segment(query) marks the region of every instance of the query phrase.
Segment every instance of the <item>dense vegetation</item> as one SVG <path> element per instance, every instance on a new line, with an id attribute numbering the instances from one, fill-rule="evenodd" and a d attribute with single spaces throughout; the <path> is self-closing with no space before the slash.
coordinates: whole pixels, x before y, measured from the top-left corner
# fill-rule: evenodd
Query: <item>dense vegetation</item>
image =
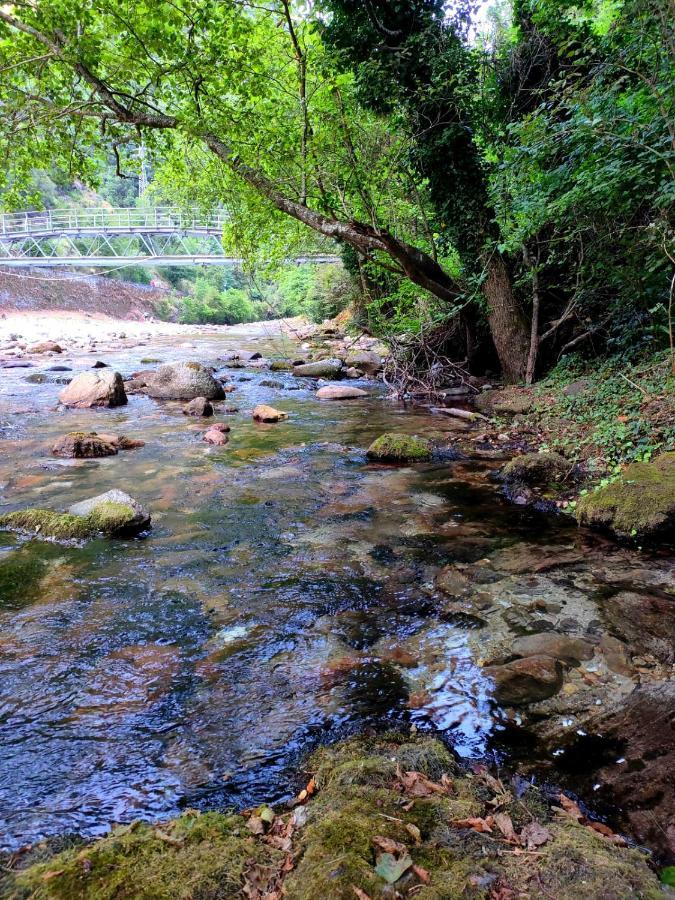
<path id="1" fill-rule="evenodd" d="M 491 34 L 476 39 L 469 5 L 441 0 L 324 0 L 311 8 L 285 0 L 131 4 L 100 0 L 83 8 L 76 0 L 45 0 L 35 5 L 4 6 L 0 12 L 0 102 L 5 206 L 35 202 L 29 187 L 36 165 L 55 167 L 93 186 L 109 176 L 111 157 L 119 174 L 136 172 L 141 140 L 155 175 L 151 191 L 165 202 L 226 206 L 232 216 L 224 240 L 240 254 L 270 263 L 337 240 L 359 293 L 362 319 L 383 335 L 402 331 L 439 336 L 447 354 L 478 371 L 499 364 L 507 379 L 533 381 L 567 352 L 636 354 L 673 346 L 672 211 L 675 140 L 673 85 L 675 36 L 669 0 L 521 0 L 493 9 Z M 259 314 L 265 291 L 243 293 L 203 278 L 194 292 L 196 319 L 219 306 L 223 292 L 233 315 Z"/>

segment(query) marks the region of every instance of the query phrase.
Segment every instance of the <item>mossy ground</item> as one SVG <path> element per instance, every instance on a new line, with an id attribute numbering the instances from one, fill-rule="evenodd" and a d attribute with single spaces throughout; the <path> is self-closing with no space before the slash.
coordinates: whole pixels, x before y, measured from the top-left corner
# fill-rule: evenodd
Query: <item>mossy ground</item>
<path id="1" fill-rule="evenodd" d="M 33 508 L 7 513 L 0 516 L 0 528 L 30 534 L 42 538 L 58 540 L 84 540 L 100 533 L 105 534 L 121 533 L 134 521 L 136 514 L 133 508 L 125 504 L 112 502 L 101 502 L 89 515 L 81 516 L 38 508 Z"/>
<path id="2" fill-rule="evenodd" d="M 427 460 L 431 458 L 431 447 L 427 440 L 414 436 L 392 432 L 383 434 L 372 442 L 367 451 L 368 458 L 388 462 L 410 462 Z"/>
<path id="3" fill-rule="evenodd" d="M 497 782 L 484 772 L 462 773 L 441 742 L 425 737 L 391 734 L 373 738 L 355 738 L 317 752 L 306 767 L 314 772 L 316 791 L 303 810 L 304 825 L 291 813 L 280 811 L 274 825 L 250 829 L 244 816 L 189 813 L 162 826 L 132 825 L 86 847 L 76 847 L 8 874 L 0 894 L 10 900 L 59 898 L 63 900 L 98 900 L 188 898 L 203 900 L 268 896 L 270 872 L 274 885 L 272 896 L 293 900 L 349 900 L 366 895 L 373 900 L 396 897 L 435 900 L 497 897 L 611 898 L 616 900 L 663 897 L 656 879 L 640 853 L 619 846 L 588 827 L 554 813 L 536 788 L 517 793 L 509 783 Z M 503 812 L 518 831 L 536 821 L 549 835 L 534 851 L 508 841 L 496 826 L 482 834 L 460 821 Z M 395 841 L 407 867 L 392 885 L 378 871 L 382 841 Z M 286 844 L 272 830 L 292 837 Z"/>

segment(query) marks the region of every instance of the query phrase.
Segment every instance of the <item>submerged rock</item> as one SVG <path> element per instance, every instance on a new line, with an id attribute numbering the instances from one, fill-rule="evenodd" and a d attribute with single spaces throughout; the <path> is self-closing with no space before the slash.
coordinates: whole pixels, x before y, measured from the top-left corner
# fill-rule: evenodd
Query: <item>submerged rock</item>
<path id="1" fill-rule="evenodd" d="M 207 398 L 203 397 L 196 397 L 182 409 L 184 415 L 200 417 L 208 417 L 213 416 L 214 412 L 213 406 Z"/>
<path id="2" fill-rule="evenodd" d="M 515 639 L 511 647 L 514 656 L 527 657 L 543 655 L 570 663 L 591 659 L 594 654 L 594 648 L 590 642 L 579 637 L 575 637 L 549 632 L 545 632 L 520 637 Z"/>
<path id="3" fill-rule="evenodd" d="M 138 502 L 122 491 L 114 489 L 105 493 L 73 505 L 64 513 L 38 508 L 31 508 L 5 514 L 0 516 L 0 528 L 34 535 L 43 538 L 59 540 L 80 540 L 92 537 L 98 534 L 111 535 L 128 535 L 136 533 L 149 527 L 151 519 L 148 513 Z"/>
<path id="4" fill-rule="evenodd" d="M 561 480 L 570 472 L 571 464 L 561 455 L 554 452 L 534 452 L 515 457 L 506 464 L 500 474 L 502 480 L 509 482 L 521 482 L 531 485 L 544 485 Z"/>
<path id="5" fill-rule="evenodd" d="M 580 499 L 576 511 L 579 524 L 607 529 L 620 537 L 628 537 L 657 539 L 671 537 L 675 531 L 675 452 L 661 454 L 652 462 L 638 462 L 628 465 L 618 480 L 599 488 Z"/>
<path id="6" fill-rule="evenodd" d="M 330 358 L 298 365 L 293 367 L 293 374 L 302 377 L 327 378 L 338 378 L 343 368 L 343 362 L 335 358 Z"/>
<path id="7" fill-rule="evenodd" d="M 253 410 L 252 415 L 254 420 L 265 423 L 276 423 L 288 417 L 288 414 L 265 404 L 258 404 Z"/>
<path id="8" fill-rule="evenodd" d="M 382 435 L 373 441 L 367 451 L 367 456 L 371 459 L 387 462 L 409 462 L 430 460 L 431 456 L 431 446 L 427 440 L 420 437 L 390 432 Z"/>
<path id="9" fill-rule="evenodd" d="M 287 900 L 344 900 L 354 897 L 382 900 L 395 897 L 437 900 L 460 898 L 519 897 L 550 897 L 556 900 L 593 900 L 610 895 L 615 900 L 655 900 L 663 894 L 642 853 L 625 848 L 589 827 L 586 819 L 555 815 L 538 789 L 528 784 L 517 791 L 502 791 L 497 809 L 492 802 L 500 785 L 488 774 L 463 775 L 442 743 L 429 738 L 389 733 L 379 738 L 355 738 L 318 751 L 302 769 L 315 773 L 300 805 L 291 812 L 263 806 L 240 815 L 191 811 L 167 823 L 153 826 L 136 821 L 87 846 L 78 845 L 49 858 L 22 855 L 0 887 L 7 898 L 77 898 L 81 900 L 118 900 L 123 896 L 163 900 L 216 900 L 239 897 L 283 897 Z"/>
<path id="10" fill-rule="evenodd" d="M 341 386 L 324 386 L 317 391 L 316 396 L 318 399 L 331 400 L 340 400 L 355 399 L 367 396 L 367 392 L 361 389 L 355 387 Z"/>
<path id="11" fill-rule="evenodd" d="M 107 436 L 100 436 L 93 432 L 70 432 L 57 440 L 52 448 L 52 455 L 63 458 L 95 458 L 116 455 L 120 447 L 115 443 L 107 440 Z"/>
<path id="12" fill-rule="evenodd" d="M 533 703 L 549 698 L 558 692 L 562 686 L 562 668 L 559 661 L 547 655 L 534 655 L 511 661 L 502 665 L 486 666 L 482 671 L 495 681 L 495 698 L 501 703 L 509 705 L 519 705 Z"/>
<path id="13" fill-rule="evenodd" d="M 214 378 L 211 372 L 198 362 L 181 362 L 174 364 L 161 365 L 154 373 L 144 373 L 145 382 L 145 391 L 148 396 L 158 399 L 189 400 L 202 397 L 208 400 L 224 400 L 224 393 L 222 385 Z"/>
<path id="14" fill-rule="evenodd" d="M 75 376 L 59 395 L 59 402 L 65 406 L 74 408 L 113 407 L 124 405 L 128 402 L 122 378 L 119 373 L 106 369 L 93 372 L 86 372 Z"/>

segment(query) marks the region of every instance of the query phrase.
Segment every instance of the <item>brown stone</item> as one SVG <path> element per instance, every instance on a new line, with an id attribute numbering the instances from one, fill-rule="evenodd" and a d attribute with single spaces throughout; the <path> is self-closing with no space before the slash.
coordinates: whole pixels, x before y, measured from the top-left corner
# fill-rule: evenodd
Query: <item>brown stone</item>
<path id="1" fill-rule="evenodd" d="M 265 404 L 259 404 L 254 409 L 252 413 L 254 420 L 266 423 L 275 423 L 287 418 L 287 413 L 283 412 Z"/>
<path id="2" fill-rule="evenodd" d="M 501 703 L 509 705 L 523 705 L 544 700 L 556 694 L 562 686 L 562 667 L 559 661 L 549 656 L 540 655 L 514 660 L 503 665 L 488 666 L 483 669 L 484 674 L 495 681 L 495 697 Z"/>
<path id="3" fill-rule="evenodd" d="M 71 432 L 58 439 L 52 447 L 52 455 L 62 458 L 95 458 L 116 455 L 119 449 L 117 442 L 108 440 L 112 435 L 98 435 L 94 432 L 87 433 L 81 432 Z"/>

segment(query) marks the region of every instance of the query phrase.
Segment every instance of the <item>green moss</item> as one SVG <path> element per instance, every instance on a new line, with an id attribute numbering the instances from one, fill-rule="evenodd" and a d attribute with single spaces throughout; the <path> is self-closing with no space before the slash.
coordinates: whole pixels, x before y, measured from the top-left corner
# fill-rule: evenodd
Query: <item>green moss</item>
<path id="1" fill-rule="evenodd" d="M 506 883 L 516 891 L 533 892 L 535 896 L 548 896 L 558 898 L 580 898 L 584 900 L 596 900 L 600 897 L 610 897 L 614 900 L 656 900 L 664 896 L 653 874 L 646 864 L 644 855 L 637 851 L 617 846 L 591 829 L 569 820 L 547 824 L 553 838 L 539 849 L 541 854 L 536 868 L 523 865 L 522 859 L 506 856 L 502 861 Z"/>
<path id="2" fill-rule="evenodd" d="M 487 834 L 453 824 L 459 819 L 492 814 L 494 791 L 483 777 L 461 772 L 442 743 L 422 736 L 391 734 L 378 737 L 355 738 L 318 751 L 304 768 L 314 771 L 318 789 L 303 811 L 307 823 L 294 829 L 292 850 L 295 867 L 286 875 L 281 889 L 285 900 L 343 900 L 357 896 L 355 888 L 374 900 L 397 896 L 428 900 L 454 900 L 494 896 L 497 888 L 517 897 L 554 897 L 558 900 L 607 898 L 655 900 L 663 895 L 642 854 L 621 847 L 570 819 L 555 819 L 535 786 L 518 798 L 507 792 L 498 810 L 508 814 L 518 829 L 534 820 L 548 828 L 549 837 L 536 853 L 516 855 L 496 828 Z M 8 876 L 0 887 L 0 895 L 11 900 L 104 900 L 186 898 L 193 900 L 219 900 L 251 895 L 243 890 L 252 865 L 278 874 L 285 855 L 262 837 L 253 837 L 242 817 L 191 813 L 159 827 L 138 824 L 121 829 L 87 847 L 74 847 Z M 410 866 L 392 886 L 378 874 L 378 837 L 398 842 L 412 863 L 429 873 L 423 880 Z M 438 781 L 445 773 L 453 781 L 444 791 L 415 797 L 398 774 L 414 770 Z M 288 818 L 279 823 L 284 832 Z"/>
<path id="3" fill-rule="evenodd" d="M 76 540 L 91 537 L 97 530 L 88 518 L 39 508 L 30 508 L 23 510 L 7 513 L 0 516 L 0 528 L 37 535 L 38 537 L 51 538 L 58 540 Z"/>
<path id="4" fill-rule="evenodd" d="M 41 538 L 49 538 L 57 540 L 84 540 L 100 533 L 109 535 L 123 532 L 135 520 L 135 513 L 132 507 L 125 504 L 112 502 L 102 502 L 92 512 L 85 516 L 62 513 L 39 508 L 31 508 L 0 515 L 0 528 L 35 535 Z"/>
<path id="5" fill-rule="evenodd" d="M 563 456 L 554 452 L 540 452 L 538 453 L 527 453 L 513 458 L 505 465 L 501 473 L 502 479 L 506 481 L 517 481 L 529 484 L 546 484 L 562 480 L 569 472 L 572 466 Z"/>
<path id="6" fill-rule="evenodd" d="M 162 362 L 162 360 L 157 358 L 151 357 L 145 357 L 140 360 L 140 364 L 145 365 L 154 364 L 158 364 Z"/>
<path id="7" fill-rule="evenodd" d="M 4 554 L 0 557 L 0 608 L 16 608 L 32 601 L 36 594 L 41 580 L 47 570 L 47 563 L 43 558 L 38 557 L 27 548 L 19 548 Z"/>
<path id="8" fill-rule="evenodd" d="M 137 900 L 178 900 L 184 898 L 215 900 L 239 896 L 244 883 L 244 872 L 251 863 L 272 863 L 282 856 L 280 852 L 252 840 L 242 817 L 208 813 L 188 813 L 167 824 L 155 827 L 140 823 L 114 830 L 111 835 L 81 850 L 68 850 L 45 863 L 39 864 L 15 875 L 2 895 L 10 900 L 57 898 L 65 900 L 121 900 L 128 897 Z"/>
<path id="9" fill-rule="evenodd" d="M 637 462 L 627 466 L 619 479 L 603 486 L 579 500 L 576 512 L 580 524 L 609 528 L 620 536 L 642 537 L 671 532 L 675 527 L 675 452 L 663 454 L 651 463 Z"/>
<path id="10" fill-rule="evenodd" d="M 396 433 L 385 433 L 373 441 L 367 451 L 367 456 L 372 459 L 389 462 L 404 462 L 423 461 L 431 458 L 431 448 L 428 441 L 419 437 Z"/>
<path id="11" fill-rule="evenodd" d="M 132 524 L 136 518 L 136 511 L 128 504 L 106 501 L 99 504 L 86 518 L 95 531 L 99 531 L 106 534 L 114 534 L 118 532 L 122 532 Z"/>

